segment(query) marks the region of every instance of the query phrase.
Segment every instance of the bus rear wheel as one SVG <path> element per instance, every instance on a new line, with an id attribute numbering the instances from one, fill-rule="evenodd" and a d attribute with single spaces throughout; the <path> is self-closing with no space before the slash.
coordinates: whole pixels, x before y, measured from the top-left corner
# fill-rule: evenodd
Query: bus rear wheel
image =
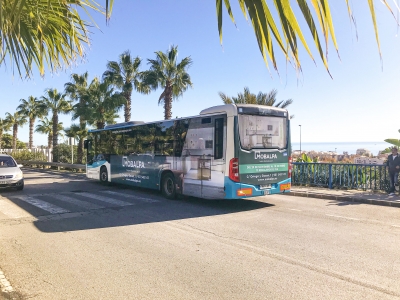
<path id="1" fill-rule="evenodd" d="M 106 167 L 102 167 L 100 170 L 100 182 L 104 184 L 107 184 L 108 182 L 108 174 L 107 169 Z"/>
<path id="2" fill-rule="evenodd" d="M 162 178 L 162 182 L 161 187 L 162 193 L 166 198 L 171 199 L 175 199 L 176 197 L 175 181 L 174 178 L 173 174 L 169 173 L 166 173 Z"/>

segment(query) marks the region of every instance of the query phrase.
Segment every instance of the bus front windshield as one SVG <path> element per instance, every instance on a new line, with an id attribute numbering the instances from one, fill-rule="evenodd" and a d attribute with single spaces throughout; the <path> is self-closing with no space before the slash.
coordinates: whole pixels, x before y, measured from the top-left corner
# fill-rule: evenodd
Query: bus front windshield
<path id="1" fill-rule="evenodd" d="M 287 146 L 287 119 L 283 117 L 266 116 L 256 115 L 248 115 L 240 114 L 238 117 L 238 122 L 240 141 L 242 149 L 248 150 L 255 149 L 285 149 Z"/>

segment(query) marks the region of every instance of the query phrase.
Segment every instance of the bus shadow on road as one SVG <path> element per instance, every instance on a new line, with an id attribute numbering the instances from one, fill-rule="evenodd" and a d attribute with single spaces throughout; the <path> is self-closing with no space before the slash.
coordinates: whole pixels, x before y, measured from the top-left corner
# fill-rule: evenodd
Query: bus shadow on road
<path id="1" fill-rule="evenodd" d="M 137 188 L 124 188 L 118 187 L 114 190 L 113 186 L 109 189 L 120 192 L 125 191 L 133 195 L 154 199 L 154 202 L 148 203 L 135 203 L 129 206 L 121 206 L 75 212 L 39 217 L 34 223 L 37 228 L 43 232 L 61 232 L 85 230 L 105 228 L 127 226 L 154 223 L 195 218 L 219 216 L 231 214 L 238 214 L 249 211 L 258 210 L 274 206 L 266 202 L 257 201 L 257 198 L 232 200 L 210 200 L 188 197 L 177 200 L 168 200 L 163 198 L 159 192 L 146 190 Z"/>

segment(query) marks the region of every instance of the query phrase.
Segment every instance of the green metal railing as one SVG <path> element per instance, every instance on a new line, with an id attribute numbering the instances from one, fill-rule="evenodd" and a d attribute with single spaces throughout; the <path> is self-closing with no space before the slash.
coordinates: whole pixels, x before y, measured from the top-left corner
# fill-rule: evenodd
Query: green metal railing
<path id="1" fill-rule="evenodd" d="M 322 163 L 302 163 L 293 163 L 292 178 L 292 185 L 304 185 L 311 186 L 326 187 L 331 189 L 335 188 L 342 189 L 350 189 L 377 190 L 388 191 L 390 185 L 387 166 L 383 165 L 357 164 L 344 164 Z"/>

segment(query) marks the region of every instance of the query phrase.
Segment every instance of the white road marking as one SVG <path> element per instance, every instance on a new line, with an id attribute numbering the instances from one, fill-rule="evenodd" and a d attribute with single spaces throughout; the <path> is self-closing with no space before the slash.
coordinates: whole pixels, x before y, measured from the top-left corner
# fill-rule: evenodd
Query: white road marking
<path id="1" fill-rule="evenodd" d="M 104 206 L 97 205 L 89 202 L 79 200 L 65 195 L 60 195 L 60 194 L 55 197 L 58 200 L 65 202 L 70 203 L 74 205 L 82 207 L 89 210 L 96 209 L 104 208 Z"/>
<path id="2" fill-rule="evenodd" d="M 393 227 L 400 228 L 400 225 L 390 225 Z"/>
<path id="3" fill-rule="evenodd" d="M 10 283 L 7 279 L 2 271 L 0 269 L 0 283 L 1 291 L 3 292 L 10 293 L 14 291 L 14 290 Z"/>
<path id="4" fill-rule="evenodd" d="M 288 208 L 289 210 L 301 212 L 303 211 L 298 209 L 293 209 Z"/>
<path id="5" fill-rule="evenodd" d="M 134 205 L 133 203 L 125 202 L 126 201 L 117 200 L 113 198 L 103 196 L 99 195 L 92 194 L 87 192 L 81 192 L 83 193 L 78 193 L 78 194 L 83 196 L 89 198 L 104 202 L 119 206 L 127 206 Z"/>
<path id="6" fill-rule="evenodd" d="M 151 203 L 155 202 L 159 202 L 161 201 L 149 198 L 137 196 L 114 191 L 105 191 L 103 192 L 109 194 L 123 197 L 128 198 L 135 200 L 137 199 L 138 200 Z"/>
<path id="7" fill-rule="evenodd" d="M 359 221 L 360 219 L 348 217 L 341 216 L 335 215 L 326 214 L 326 216 L 338 218 L 350 220 L 354 220 Z"/>
<path id="8" fill-rule="evenodd" d="M 20 218 L 31 217 L 31 214 L 30 214 L 12 202 L 4 198 L 0 198 L 0 211 L 9 217 L 14 218 Z"/>
<path id="9" fill-rule="evenodd" d="M 68 210 L 49 203 L 45 201 L 35 198 L 27 196 L 19 196 L 15 198 L 17 198 L 23 201 L 47 211 L 51 213 L 52 214 L 62 213 L 66 213 L 71 212 Z"/>

